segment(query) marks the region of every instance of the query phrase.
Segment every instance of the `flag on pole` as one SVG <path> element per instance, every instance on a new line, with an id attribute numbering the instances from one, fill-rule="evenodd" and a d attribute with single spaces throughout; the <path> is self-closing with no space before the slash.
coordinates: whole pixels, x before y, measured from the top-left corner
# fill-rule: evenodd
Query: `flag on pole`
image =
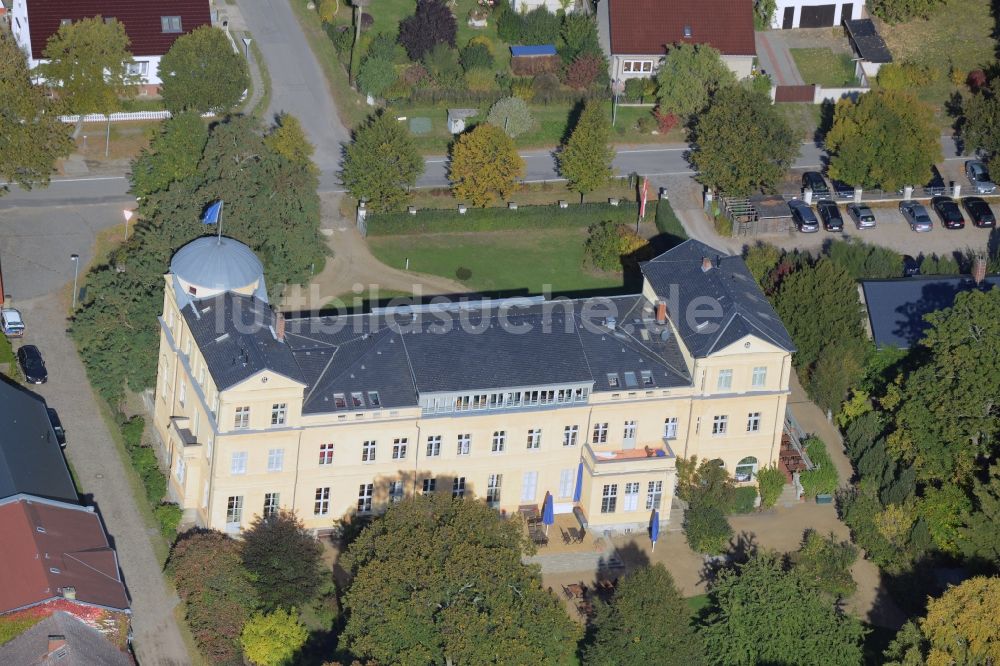
<path id="1" fill-rule="evenodd" d="M 642 186 L 641 191 L 641 198 L 639 214 L 640 219 L 644 219 L 648 197 L 648 179 L 644 177 Z"/>
<path id="2" fill-rule="evenodd" d="M 209 205 L 205 210 L 201 218 L 201 223 L 208 225 L 218 224 L 220 220 L 223 205 L 223 201 L 219 200 Z"/>

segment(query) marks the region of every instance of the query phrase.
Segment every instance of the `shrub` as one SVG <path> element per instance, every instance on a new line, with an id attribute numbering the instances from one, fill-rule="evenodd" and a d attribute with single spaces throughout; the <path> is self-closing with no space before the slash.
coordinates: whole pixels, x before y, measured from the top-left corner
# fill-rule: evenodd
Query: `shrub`
<path id="1" fill-rule="evenodd" d="M 740 514 L 745 514 L 753 512 L 756 508 L 757 488 L 753 486 L 747 486 L 743 487 L 739 487 L 735 489 L 733 504 L 731 509 L 733 513 Z"/>
<path id="2" fill-rule="evenodd" d="M 339 5 L 339 0 L 321 0 L 317 7 L 317 12 L 322 23 L 328 24 L 333 22 L 338 11 Z"/>
<path id="3" fill-rule="evenodd" d="M 635 124 L 635 129 L 642 133 L 650 133 L 657 125 L 653 118 L 647 115 L 643 115 L 638 118 Z"/>
<path id="4" fill-rule="evenodd" d="M 481 92 L 494 90 L 497 88 L 494 74 L 492 70 L 478 68 L 465 71 L 464 79 L 468 90 Z"/>
<path id="5" fill-rule="evenodd" d="M 511 95 L 522 99 L 526 102 L 531 102 L 534 98 L 535 94 L 534 85 L 534 80 L 530 77 L 514 79 L 511 83 Z"/>
<path id="6" fill-rule="evenodd" d="M 552 72 L 546 72 L 534 77 L 532 84 L 532 88 L 535 100 L 544 103 L 549 103 L 558 91 L 560 84 L 558 79 Z"/>
<path id="7" fill-rule="evenodd" d="M 734 488 L 732 479 L 718 460 L 701 459 L 700 463 L 696 455 L 688 459 L 681 458 L 677 460 L 677 495 L 692 506 L 711 506 L 723 512 L 729 510 L 734 501 Z"/>
<path id="8" fill-rule="evenodd" d="M 415 217 L 405 212 L 379 213 L 369 213 L 367 230 L 369 236 L 382 236 L 439 233 L 505 231 L 509 230 L 582 227 L 609 220 L 623 223 L 634 222 L 637 215 L 637 204 L 623 201 L 619 206 L 612 206 L 606 203 L 585 203 L 562 209 L 555 205 L 523 206 L 514 211 L 503 208 L 469 208 L 465 214 L 459 214 L 455 208 L 444 210 L 422 210 Z"/>
<path id="9" fill-rule="evenodd" d="M 761 501 L 760 507 L 763 509 L 771 508 L 776 503 L 782 492 L 787 479 L 784 473 L 775 464 L 758 470 L 756 477 Z"/>
<path id="10" fill-rule="evenodd" d="M 485 45 L 481 43 L 470 43 L 462 49 L 460 55 L 460 62 L 463 68 L 467 71 L 478 68 L 488 69 L 492 69 L 494 65 L 494 58 L 489 48 Z"/>
<path id="11" fill-rule="evenodd" d="M 124 422 L 121 427 L 122 435 L 126 445 L 127 449 L 131 450 L 141 446 L 145 423 L 143 417 L 136 415 Z"/>
<path id="12" fill-rule="evenodd" d="M 576 58 L 566 69 L 565 83 L 572 88 L 582 90 L 590 87 L 597 81 L 602 72 L 606 71 L 605 63 L 602 57 L 592 54 L 584 54 Z"/>
<path id="13" fill-rule="evenodd" d="M 662 113 L 657 106 L 653 111 L 653 115 L 656 120 L 659 132 L 662 134 L 666 134 L 675 127 L 676 127 L 679 121 L 679 117 L 673 113 Z"/>
<path id="14" fill-rule="evenodd" d="M 722 553 L 733 533 L 732 529 L 723 513 L 719 508 L 710 506 L 692 506 L 684 512 L 684 526 L 688 545 L 696 552 L 717 555 Z"/>
<path id="15" fill-rule="evenodd" d="M 411 60 L 419 61 L 436 45 L 446 45 L 455 48 L 457 27 L 455 18 L 443 0 L 419 0 L 414 14 L 401 22 L 398 41 L 406 50 Z"/>
<path id="16" fill-rule="evenodd" d="M 506 5 L 501 8 L 497 21 L 498 36 L 507 43 L 533 45 L 554 43 L 560 34 L 561 22 L 559 16 L 551 13 L 543 5 L 527 13 L 520 13 L 513 7 Z"/>
<path id="17" fill-rule="evenodd" d="M 624 94 L 627 100 L 637 101 L 642 98 L 644 89 L 644 81 L 640 78 L 629 78 L 625 83 Z"/>
<path id="18" fill-rule="evenodd" d="M 649 250 L 649 243 L 635 232 L 630 226 L 620 222 L 605 221 L 591 226 L 586 244 L 584 260 L 587 265 L 604 271 L 615 272 L 621 271 L 625 267 L 629 267 L 646 258 Z"/>
<path id="19" fill-rule="evenodd" d="M 983 69 L 975 69 L 969 72 L 966 82 L 971 92 L 978 93 L 986 86 L 988 79 Z"/>
<path id="20" fill-rule="evenodd" d="M 367 57 L 361 65 L 357 77 L 359 86 L 363 92 L 374 97 L 381 97 L 386 90 L 396 82 L 396 74 L 394 66 L 390 61 L 375 57 Z"/>
<path id="21" fill-rule="evenodd" d="M 367 48 L 366 57 L 371 58 L 380 58 L 390 62 L 394 62 L 403 54 L 400 46 L 397 42 L 394 36 L 388 33 L 379 33 L 373 37 Z"/>
<path id="22" fill-rule="evenodd" d="M 803 447 L 816 469 L 804 471 L 800 476 L 800 481 L 807 497 L 814 497 L 818 494 L 832 494 L 837 488 L 839 480 L 836 468 L 826 449 L 824 442 L 813 436 L 803 442 Z"/>
<path id="23" fill-rule="evenodd" d="M 811 530 L 807 530 L 801 546 L 798 551 L 789 555 L 794 570 L 801 575 L 805 581 L 834 598 L 842 598 L 850 596 L 858 588 L 852 576 L 850 570 L 858 556 L 858 549 L 848 541 L 839 541 L 832 533 L 826 538 Z"/>
<path id="24" fill-rule="evenodd" d="M 908 90 L 925 85 L 931 81 L 932 73 L 929 68 L 908 62 L 900 63 L 886 63 L 879 70 L 876 80 L 879 87 L 889 90 Z"/>
<path id="25" fill-rule="evenodd" d="M 154 510 L 154 516 L 159 524 L 161 533 L 165 537 L 169 540 L 176 534 L 178 526 L 182 518 L 183 511 L 177 504 L 164 502 L 156 506 Z"/>
<path id="26" fill-rule="evenodd" d="M 344 55 L 348 53 L 351 47 L 353 39 L 353 35 L 350 26 L 327 23 L 325 27 L 328 36 L 332 42 L 336 51 L 340 55 Z"/>
<path id="27" fill-rule="evenodd" d="M 372 27 L 374 23 L 374 19 L 372 15 L 367 13 L 362 13 L 360 17 L 360 22 L 361 32 L 366 32 Z"/>
<path id="28" fill-rule="evenodd" d="M 458 52 L 444 44 L 438 44 L 425 54 L 423 61 L 428 71 L 439 87 L 446 88 L 460 88 L 464 82 L 464 74 L 458 59 Z"/>
<path id="29" fill-rule="evenodd" d="M 282 510 L 267 517 L 256 516 L 248 529 L 243 533 L 242 564 L 250 573 L 262 607 L 267 611 L 272 611 L 280 607 L 287 608 L 310 602 L 316 597 L 324 579 L 332 574 L 322 563 L 323 548 L 312 534 L 292 512 Z"/>
<path id="30" fill-rule="evenodd" d="M 464 282 L 472 278 L 472 272 L 470 268 L 464 267 L 458 267 L 455 272 L 456 278 L 460 281 Z"/>
<path id="31" fill-rule="evenodd" d="M 412 87 L 418 87 L 427 84 L 430 80 L 430 75 L 425 66 L 419 63 L 415 63 L 406 68 L 400 78 L 408 85 Z"/>
<path id="32" fill-rule="evenodd" d="M 534 120 L 524 100 L 518 97 L 507 97 L 497 101 L 491 108 L 486 118 L 487 122 L 501 129 L 512 138 L 519 136 L 532 129 L 534 125 Z"/>

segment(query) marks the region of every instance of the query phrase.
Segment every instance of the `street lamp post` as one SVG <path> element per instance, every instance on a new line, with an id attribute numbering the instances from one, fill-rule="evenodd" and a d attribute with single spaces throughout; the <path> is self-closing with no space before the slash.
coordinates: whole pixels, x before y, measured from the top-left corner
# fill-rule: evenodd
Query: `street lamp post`
<path id="1" fill-rule="evenodd" d="M 78 285 L 79 255 L 75 253 L 70 255 L 70 259 L 74 262 L 74 279 L 73 286 L 72 305 L 74 311 L 77 305 Z"/>

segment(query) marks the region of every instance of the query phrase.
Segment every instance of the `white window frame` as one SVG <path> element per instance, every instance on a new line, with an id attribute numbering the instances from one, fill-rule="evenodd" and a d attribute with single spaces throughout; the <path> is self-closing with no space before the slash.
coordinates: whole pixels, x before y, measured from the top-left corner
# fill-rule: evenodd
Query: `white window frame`
<path id="1" fill-rule="evenodd" d="M 655 509 L 659 510 L 662 502 L 663 488 L 663 480 L 658 480 L 656 481 L 649 481 L 647 485 L 646 510 L 650 511 Z"/>
<path id="2" fill-rule="evenodd" d="M 457 437 L 457 456 L 466 456 L 471 454 L 471 434 L 459 434 Z"/>
<path id="3" fill-rule="evenodd" d="M 404 483 L 400 480 L 389 481 L 388 490 L 388 495 L 390 503 L 395 503 L 401 501 L 404 496 Z"/>
<path id="4" fill-rule="evenodd" d="M 622 73 L 652 73 L 653 69 L 653 61 L 649 60 L 622 60 Z"/>
<path id="5" fill-rule="evenodd" d="M 391 457 L 394 460 L 399 460 L 406 459 L 407 455 L 408 442 L 408 438 L 394 438 Z M 363 463 L 365 461 L 363 456 Z"/>
<path id="6" fill-rule="evenodd" d="M 606 422 L 594 423 L 594 426 L 592 436 L 592 444 L 603 444 L 607 442 L 608 423 Z"/>
<path id="7" fill-rule="evenodd" d="M 637 422 L 634 420 L 627 420 L 624 422 L 623 435 L 623 441 L 627 443 L 635 443 L 637 432 Z"/>
<path id="8" fill-rule="evenodd" d="M 618 483 L 613 484 L 605 484 L 602 491 L 601 510 L 601 514 L 615 513 L 617 507 L 618 487 Z"/>
<path id="9" fill-rule="evenodd" d="M 728 415 L 713 415 L 712 434 L 714 436 L 722 436 L 726 434 L 728 429 Z"/>
<path id="10" fill-rule="evenodd" d="M 285 425 L 287 417 L 287 403 L 272 403 L 271 418 L 271 425 L 276 426 Z"/>
<path id="11" fill-rule="evenodd" d="M 521 500 L 523 502 L 534 502 L 537 496 L 538 471 L 527 471 L 523 473 L 522 479 Z"/>
<path id="12" fill-rule="evenodd" d="M 265 493 L 262 516 L 266 518 L 277 513 L 280 506 L 280 493 L 274 492 L 272 493 Z"/>
<path id="13" fill-rule="evenodd" d="M 572 498 L 575 490 L 576 470 L 572 468 L 561 469 L 558 492 L 560 498 Z"/>
<path id="14" fill-rule="evenodd" d="M 376 440 L 365 440 L 362 445 L 362 463 L 370 463 L 375 462 L 376 458 L 377 446 Z"/>
<path id="15" fill-rule="evenodd" d="M 374 483 L 369 483 L 367 484 L 360 484 L 358 497 L 357 508 L 359 514 L 367 514 L 372 512 L 373 506 L 373 499 Z"/>
<path id="16" fill-rule="evenodd" d="M 760 431 L 761 425 L 761 412 L 750 412 L 748 414 L 746 430 L 749 433 L 755 433 Z"/>
<path id="17" fill-rule="evenodd" d="M 234 414 L 234 429 L 245 429 L 249 428 L 250 412 L 250 407 L 246 405 L 241 406 L 236 406 Z"/>
<path id="18" fill-rule="evenodd" d="M 576 425 L 569 425 L 564 427 L 563 447 L 569 447 L 576 446 L 578 442 L 579 427 Z"/>
<path id="19" fill-rule="evenodd" d="M 493 432 L 491 447 L 491 452 L 495 454 L 498 453 L 503 453 L 505 449 L 506 435 L 506 431 L 502 430 L 498 430 Z"/>
<path id="20" fill-rule="evenodd" d="M 457 499 L 464 498 L 466 489 L 466 481 L 465 477 L 455 477 L 453 480 L 452 497 Z"/>
<path id="21" fill-rule="evenodd" d="M 181 406 L 184 406 L 186 399 L 186 382 L 181 378 L 180 382 L 178 394 L 178 401 Z"/>
<path id="22" fill-rule="evenodd" d="M 267 472 L 283 472 L 284 448 L 278 448 L 276 449 L 269 449 L 268 453 Z"/>
<path id="23" fill-rule="evenodd" d="M 436 492 L 436 477 L 427 477 L 422 480 L 422 490 L 423 494 L 427 494 Z"/>
<path id="24" fill-rule="evenodd" d="M 161 32 L 165 34 L 177 34 L 183 32 L 182 20 L 181 16 L 173 15 L 175 16 L 161 16 Z"/>
<path id="25" fill-rule="evenodd" d="M 717 390 L 722 391 L 728 391 L 732 390 L 733 373 L 733 369 L 722 369 L 718 371 L 717 386 Z"/>
<path id="26" fill-rule="evenodd" d="M 538 428 L 528 429 L 527 440 L 527 450 L 539 450 L 541 442 L 542 429 Z"/>
<path id="27" fill-rule="evenodd" d="M 244 451 L 240 451 L 231 453 L 230 475 L 245 475 L 247 471 L 248 452 Z"/>
<path id="28" fill-rule="evenodd" d="M 239 495 L 237 496 L 229 496 L 227 499 L 227 504 L 226 525 L 241 525 L 243 512 L 244 496 Z"/>
<path id="29" fill-rule="evenodd" d="M 321 466 L 327 466 L 332 465 L 334 457 L 334 443 L 321 443 L 319 449 L 319 460 L 318 464 Z"/>
<path id="30" fill-rule="evenodd" d="M 678 417 L 666 417 L 664 423 L 664 438 L 670 440 L 676 439 L 678 430 Z"/>
<path id="31" fill-rule="evenodd" d="M 177 480 L 179 484 L 183 484 L 185 479 L 186 473 L 186 464 L 183 455 L 178 454 L 177 456 L 175 468 L 175 475 Z"/>
<path id="32" fill-rule="evenodd" d="M 439 457 L 441 454 L 441 443 L 442 437 L 439 435 L 431 435 L 433 436 L 428 436 L 426 446 L 426 457 Z"/>
<path id="33" fill-rule="evenodd" d="M 758 366 L 753 368 L 752 375 L 752 387 L 757 388 L 761 388 L 766 386 L 767 378 L 767 366 Z"/>
<path id="34" fill-rule="evenodd" d="M 753 456 L 747 456 L 738 462 L 734 470 L 734 479 L 738 482 L 750 482 L 755 478 L 759 467 L 759 460 Z M 752 459 L 752 463 L 745 462 Z"/>
<path id="35" fill-rule="evenodd" d="M 496 508 L 499 506 L 501 500 L 502 482 L 502 474 L 497 473 L 495 474 L 490 474 L 488 478 L 486 500 L 491 507 Z"/>
<path id="36" fill-rule="evenodd" d="M 625 484 L 623 500 L 623 511 L 634 511 L 638 510 L 639 498 L 639 492 L 640 486 L 639 482 L 626 482 Z"/>

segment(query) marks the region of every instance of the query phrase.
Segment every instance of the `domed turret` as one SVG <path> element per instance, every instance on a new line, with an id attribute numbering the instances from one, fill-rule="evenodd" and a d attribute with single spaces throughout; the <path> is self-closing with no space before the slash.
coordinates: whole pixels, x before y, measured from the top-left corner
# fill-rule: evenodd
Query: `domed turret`
<path id="1" fill-rule="evenodd" d="M 171 260 L 170 269 L 182 291 L 197 299 L 214 296 L 229 291 L 250 295 L 264 291 L 263 266 L 253 251 L 243 243 L 227 237 L 205 236 L 192 241 L 178 250 Z"/>

